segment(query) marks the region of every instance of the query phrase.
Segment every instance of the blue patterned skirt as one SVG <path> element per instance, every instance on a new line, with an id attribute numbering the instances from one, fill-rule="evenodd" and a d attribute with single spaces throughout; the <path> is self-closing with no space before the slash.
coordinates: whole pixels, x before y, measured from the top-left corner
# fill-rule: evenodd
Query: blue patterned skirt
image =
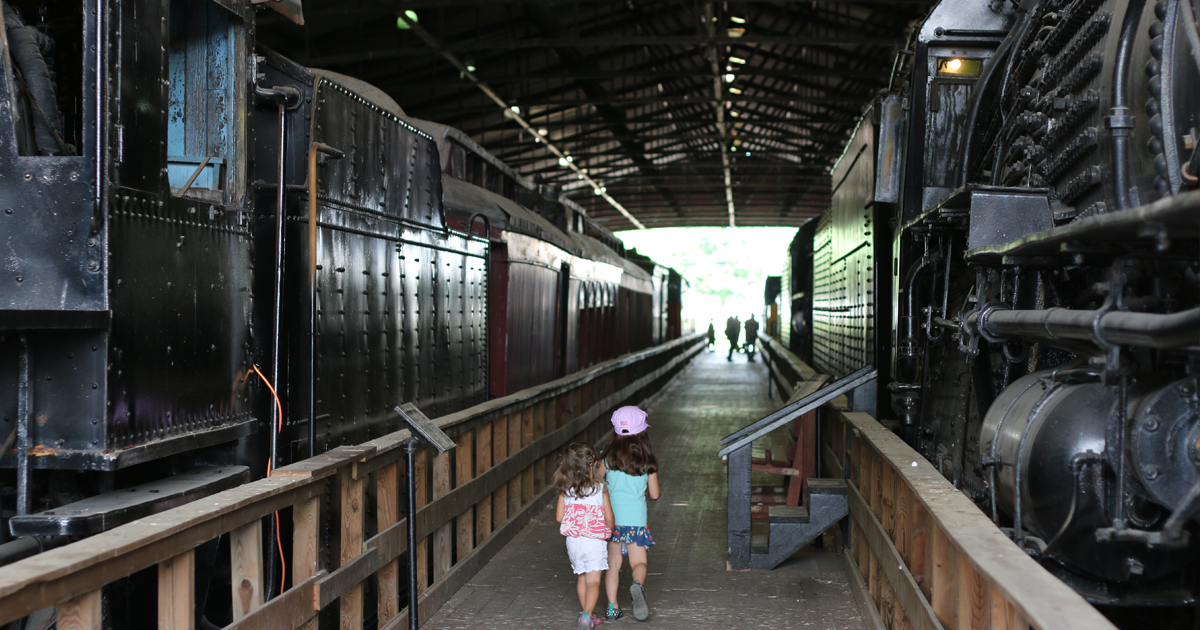
<path id="1" fill-rule="evenodd" d="M 632 543 L 647 549 L 655 544 L 652 536 L 647 527 L 621 526 L 615 526 L 613 529 L 610 542 L 618 542 L 622 543 L 622 555 L 628 555 L 627 547 L 625 543 Z"/>

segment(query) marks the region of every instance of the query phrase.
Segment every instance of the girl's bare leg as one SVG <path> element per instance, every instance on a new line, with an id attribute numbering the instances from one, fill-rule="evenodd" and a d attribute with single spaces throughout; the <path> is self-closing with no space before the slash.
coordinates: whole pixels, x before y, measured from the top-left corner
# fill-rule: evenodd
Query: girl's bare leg
<path id="1" fill-rule="evenodd" d="M 601 578 L 600 571 L 595 571 L 580 575 L 581 583 L 587 583 L 581 592 L 582 611 L 591 614 L 595 608 L 598 601 L 599 595 Z"/>
<path id="2" fill-rule="evenodd" d="M 587 576 L 591 573 L 577 574 L 577 593 L 579 598 L 581 611 L 586 612 L 590 609 L 586 607 L 586 603 L 588 594 Z"/>
<path id="3" fill-rule="evenodd" d="M 648 569 L 647 553 L 647 549 L 632 543 L 627 543 L 626 547 L 628 552 L 629 561 L 633 575 L 633 579 L 645 586 Z M 610 567 L 611 565 L 611 553 L 610 555 Z"/>
<path id="4" fill-rule="evenodd" d="M 617 594 L 620 578 L 620 572 L 623 562 L 623 557 L 621 553 L 621 542 L 608 542 L 609 562 L 609 567 L 605 575 L 605 589 L 608 602 L 619 608 L 620 606 L 617 598 Z"/>

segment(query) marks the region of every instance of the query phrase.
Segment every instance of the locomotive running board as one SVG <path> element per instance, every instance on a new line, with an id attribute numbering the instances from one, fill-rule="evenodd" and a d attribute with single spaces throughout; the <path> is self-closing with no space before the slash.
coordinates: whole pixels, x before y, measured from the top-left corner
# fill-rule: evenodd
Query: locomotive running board
<path id="1" fill-rule="evenodd" d="M 123 489 L 105 493 L 36 514 L 12 517 L 8 522 L 12 536 L 48 536 L 59 535 L 77 537 L 94 535 L 140 518 L 161 512 L 249 482 L 249 469 L 245 466 L 226 466 L 222 467 L 198 467 L 170 477 Z"/>

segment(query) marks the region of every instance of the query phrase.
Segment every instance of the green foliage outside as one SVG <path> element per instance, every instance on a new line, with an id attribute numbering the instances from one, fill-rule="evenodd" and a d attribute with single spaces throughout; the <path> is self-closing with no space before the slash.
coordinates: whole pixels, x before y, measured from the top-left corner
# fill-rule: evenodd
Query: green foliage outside
<path id="1" fill-rule="evenodd" d="M 714 322 L 720 337 L 728 315 L 736 315 L 744 321 L 753 312 L 761 322 L 764 317 L 764 293 L 766 276 L 780 274 L 796 228 L 733 228 L 695 227 L 691 228 L 663 228 L 617 232 L 626 245 L 664 265 L 676 268 L 690 284 L 690 292 L 684 300 L 684 316 L 693 318 L 697 330 L 705 330 L 710 319 Z"/>

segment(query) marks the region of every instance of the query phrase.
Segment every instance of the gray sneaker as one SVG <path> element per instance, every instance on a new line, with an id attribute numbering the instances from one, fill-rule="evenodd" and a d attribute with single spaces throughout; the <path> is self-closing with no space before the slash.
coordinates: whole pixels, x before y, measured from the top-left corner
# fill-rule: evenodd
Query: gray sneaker
<path id="1" fill-rule="evenodd" d="M 633 614 L 635 618 L 640 621 L 644 621 L 648 617 L 649 613 L 648 604 L 645 596 L 644 587 L 635 579 L 630 588 L 632 599 Z"/>
<path id="2" fill-rule="evenodd" d="M 581 613 L 579 617 L 578 621 L 577 630 L 592 630 L 593 624 L 590 613 Z"/>

